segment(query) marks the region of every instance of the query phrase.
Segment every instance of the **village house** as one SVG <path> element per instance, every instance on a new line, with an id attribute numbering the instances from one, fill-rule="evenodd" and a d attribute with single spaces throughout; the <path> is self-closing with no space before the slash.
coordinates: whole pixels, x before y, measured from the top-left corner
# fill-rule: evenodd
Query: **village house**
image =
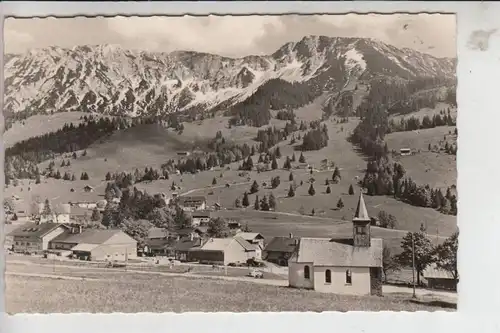
<path id="1" fill-rule="evenodd" d="M 301 238 L 298 242 L 296 249 L 289 260 L 289 285 L 293 287 L 311 289 L 322 292 L 356 295 L 382 295 L 382 239 L 371 238 L 370 225 L 370 219 L 368 215 L 362 193 L 359 199 L 353 222 L 353 239 L 311 238 Z"/>
<path id="2" fill-rule="evenodd" d="M 178 205 L 185 211 L 196 211 L 205 210 L 206 208 L 206 198 L 203 196 L 182 196 L 178 198 Z"/>
<path id="3" fill-rule="evenodd" d="M 267 245 L 264 249 L 263 254 L 263 259 L 281 266 L 288 266 L 288 260 L 292 254 L 295 250 L 298 244 L 299 238 L 294 236 L 290 233 L 288 237 L 284 237 L 282 236 L 278 237 L 274 237 Z"/>
<path id="4" fill-rule="evenodd" d="M 208 223 L 210 221 L 211 215 L 210 211 L 196 211 L 191 214 L 192 220 L 192 226 L 197 226 Z"/>
<path id="5" fill-rule="evenodd" d="M 89 192 L 93 192 L 94 190 L 95 189 L 91 186 L 89 185 L 85 185 L 87 186 L 84 186 L 83 190 L 88 193 Z"/>
<path id="6" fill-rule="evenodd" d="M 438 268 L 436 264 L 432 263 L 424 270 L 422 274 L 424 278 L 427 282 L 427 286 L 432 289 L 437 289 L 456 290 L 457 286 L 457 282 L 451 272 Z"/>
<path id="7" fill-rule="evenodd" d="M 93 209 L 97 207 L 97 202 L 93 201 L 79 201 L 75 202 L 69 202 L 70 206 L 72 207 L 76 207 L 88 209 Z"/>
<path id="8" fill-rule="evenodd" d="M 49 242 L 69 229 L 66 225 L 57 223 L 48 222 L 40 224 L 32 223 L 27 223 L 12 231 L 8 236 L 12 238 L 12 251 L 18 253 L 40 254 L 49 248 Z"/>
<path id="9" fill-rule="evenodd" d="M 177 260 L 184 262 L 189 262 L 196 261 L 191 258 L 191 250 L 198 248 L 203 244 L 203 240 L 200 238 L 196 238 L 192 236 L 179 239 L 172 247 L 171 251 L 171 255 Z"/>
<path id="10" fill-rule="evenodd" d="M 412 154 L 411 149 L 409 148 L 401 148 L 400 151 L 400 155 L 403 156 L 408 156 Z"/>
<path id="11" fill-rule="evenodd" d="M 196 248 L 191 248 L 189 251 L 189 257 L 191 261 L 196 261 L 202 264 L 227 265 L 231 263 L 237 264 L 246 263 L 248 259 L 256 259 L 257 256 L 258 246 L 249 243 L 240 237 L 235 237 L 233 238 L 211 238 L 207 240 L 200 246 Z"/>
<path id="12" fill-rule="evenodd" d="M 170 233 L 166 229 L 162 228 L 158 228 L 154 227 L 149 230 L 147 238 L 144 242 L 144 246 L 137 249 L 139 254 L 144 256 L 166 255 L 168 250 L 169 246 L 172 245 L 172 241 L 170 237 L 169 238 Z"/>
<path id="13" fill-rule="evenodd" d="M 256 253 L 255 259 L 260 260 L 262 259 L 262 252 L 264 248 L 264 237 L 263 235 L 259 233 L 249 232 L 241 232 L 236 234 L 236 237 L 239 237 L 243 239 L 249 243 L 255 245 Z"/>
<path id="14" fill-rule="evenodd" d="M 137 241 L 119 229 L 109 229 L 105 230 L 91 229 L 84 230 L 80 227 L 70 228 L 50 241 L 50 250 L 71 251 L 74 257 L 84 260 L 101 261 L 123 261 L 129 259 L 137 258 Z"/>

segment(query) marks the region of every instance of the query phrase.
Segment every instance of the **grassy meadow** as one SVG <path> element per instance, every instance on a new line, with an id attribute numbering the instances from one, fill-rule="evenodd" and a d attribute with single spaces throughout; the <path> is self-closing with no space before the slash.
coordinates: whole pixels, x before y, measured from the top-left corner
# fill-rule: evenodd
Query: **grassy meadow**
<path id="1" fill-rule="evenodd" d="M 137 188 L 153 193 L 163 192 L 168 195 L 173 192 L 170 188 L 173 181 L 181 188 L 180 193 L 206 196 L 209 205 L 219 202 L 226 209 L 215 214 L 225 217 L 239 219 L 253 230 L 263 233 L 267 237 L 292 234 L 304 236 L 349 236 L 352 231 L 350 221 L 353 216 L 359 190 L 355 180 L 363 177 L 366 161 L 346 139 L 358 123 L 358 119 L 350 118 L 348 123 L 339 124 L 332 118 L 325 122 L 329 131 L 328 146 L 317 151 L 303 152 L 307 163 L 314 168 L 312 174 L 306 169 L 291 169 L 297 189 L 294 198 L 287 198 L 290 171 L 282 169 L 285 157 L 295 154 L 297 161 L 300 154 L 290 142 L 290 138 L 278 144 L 282 155 L 278 162 L 278 169 L 260 173 L 253 171 L 242 174 L 238 171 L 239 163 L 195 174 L 170 175 L 170 179 L 135 184 Z M 136 168 L 159 167 L 170 158 L 177 159 L 177 151 L 188 149 L 214 137 L 218 129 L 229 139 L 239 143 L 258 144 L 254 139 L 258 129 L 244 126 L 228 128 L 227 121 L 223 116 L 186 124 L 182 135 L 158 125 L 143 125 L 120 131 L 94 144 L 87 149 L 87 155 L 73 159 L 69 154 L 55 159 L 56 167 L 63 173 L 67 171 L 75 174 L 77 180 L 73 182 L 53 179 L 43 179 L 41 184 L 36 184 L 32 181 L 20 181 L 19 187 L 9 186 L 5 191 L 7 197 L 17 195 L 20 199 L 15 202 L 16 209 L 29 211 L 31 201 L 49 199 L 53 203 L 83 200 L 100 200 L 104 194 L 106 172 L 132 171 Z M 421 150 L 419 154 L 399 158 L 408 173 L 417 183 L 440 187 L 450 186 L 456 182 L 456 165 L 455 156 L 427 151 L 427 143 L 437 143 L 452 131 L 452 127 L 440 127 L 416 132 L 401 132 L 389 134 L 386 139 L 389 149 L 398 149 L 403 146 Z M 381 237 L 396 250 L 406 231 L 417 231 L 423 222 L 430 235 L 450 236 L 456 229 L 456 217 L 442 214 L 432 209 L 411 206 L 389 197 L 366 197 L 365 199 L 370 216 L 375 216 L 383 210 L 395 216 L 399 220 L 395 231 L 373 227 L 373 236 Z M 252 209 L 256 195 L 260 197 L 274 193 L 277 200 L 276 212 L 259 212 Z M 234 209 L 234 201 L 248 191 L 254 179 L 259 183 L 259 193 L 249 195 L 250 205 L 247 209 Z M 321 115 L 310 112 L 319 108 L 325 96 L 297 111 L 298 117 L 310 121 Z M 331 179 L 333 168 L 323 169 L 322 162 L 326 159 L 330 166 L 338 166 L 342 177 L 339 183 L 330 185 L 331 194 L 326 193 L 325 179 Z M 71 120 L 66 113 L 49 116 L 52 123 L 63 123 Z M 271 178 L 280 176 L 281 184 L 275 189 L 270 188 Z M 314 179 L 315 196 L 309 196 L 308 191 L 310 179 Z M 91 178 L 87 181 L 79 180 L 81 172 L 87 172 Z M 85 185 L 96 187 L 94 192 L 86 193 L 82 190 Z M 71 163 L 68 167 L 59 167 L 62 161 L 70 159 Z M 340 197 L 345 206 L 337 210 L 336 205 Z M 355 195 L 348 195 L 348 187 L 354 185 Z M 273 125 L 280 127 L 285 122 L 273 119 Z M 46 161 L 39 166 L 45 168 L 50 161 Z M 255 164 L 259 156 L 255 155 L 253 159 Z M 211 185 L 215 176 L 217 185 Z M 81 115 L 75 114 L 75 121 Z"/>
<path id="2" fill-rule="evenodd" d="M 411 295 L 388 295 L 383 297 L 371 296 L 366 297 L 346 296 L 319 293 L 312 291 L 291 289 L 287 287 L 266 285 L 248 282 L 219 279 L 206 279 L 183 277 L 168 277 L 152 274 L 141 274 L 117 271 L 99 271 L 90 269 L 85 271 L 65 272 L 64 276 L 85 278 L 85 280 L 76 281 L 61 277 L 31 276 L 10 274 L 6 274 L 6 312 L 11 314 L 16 313 L 49 313 L 54 312 L 63 313 L 86 312 L 104 313 L 119 312 L 127 313 L 146 312 L 182 312 L 189 311 L 212 312 L 247 312 L 256 311 L 263 312 L 300 311 L 431 311 L 444 309 L 422 304 L 417 304 L 410 301 Z M 40 297 L 40 295 L 52 295 L 49 297 Z"/>

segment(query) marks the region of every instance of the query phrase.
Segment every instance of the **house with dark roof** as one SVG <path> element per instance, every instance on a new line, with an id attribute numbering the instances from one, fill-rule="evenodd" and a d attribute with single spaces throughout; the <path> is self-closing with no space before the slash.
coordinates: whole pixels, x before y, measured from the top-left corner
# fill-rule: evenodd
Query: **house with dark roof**
<path id="1" fill-rule="evenodd" d="M 200 246 L 189 250 L 189 257 L 192 261 L 196 261 L 202 264 L 206 264 L 227 265 L 231 263 L 237 264 L 246 263 L 248 259 L 256 259 L 258 247 L 255 245 L 251 244 L 240 237 L 236 237 L 232 238 L 211 238 L 207 240 Z"/>
<path id="2" fill-rule="evenodd" d="M 422 274 L 427 283 L 427 286 L 432 289 L 456 290 L 458 281 L 458 271 L 456 277 L 450 272 L 446 270 L 439 268 L 434 262 L 424 269 L 423 274 Z"/>
<path id="3" fill-rule="evenodd" d="M 178 204 L 183 210 L 188 211 L 194 211 L 205 210 L 206 208 L 206 198 L 203 196 L 180 196 L 177 201 Z"/>
<path id="4" fill-rule="evenodd" d="M 298 244 L 299 238 L 294 236 L 290 233 L 288 237 L 281 236 L 272 238 L 270 242 L 264 248 L 262 256 L 264 260 L 274 263 L 281 266 L 288 266 L 288 261 L 292 254 L 295 250 Z"/>
<path id="5" fill-rule="evenodd" d="M 12 244 L 12 251 L 18 253 L 41 254 L 50 247 L 48 243 L 70 229 L 65 224 L 48 222 L 39 224 L 33 223 L 27 223 L 16 229 L 7 235 L 11 238 Z"/>
<path id="6" fill-rule="evenodd" d="M 209 211 L 195 211 L 191 213 L 192 222 L 192 226 L 197 226 L 208 223 L 210 220 L 211 216 L 211 212 Z"/>
<path id="7" fill-rule="evenodd" d="M 137 257 L 137 241 L 119 229 L 108 229 L 104 230 L 94 229 L 89 229 L 83 230 L 81 228 L 71 228 L 50 241 L 49 250 L 71 251 L 74 257 L 84 260 L 103 261 L 124 261 Z"/>
<path id="8" fill-rule="evenodd" d="M 352 240 L 344 239 L 340 240 L 329 238 L 300 238 L 298 243 L 288 263 L 289 269 L 289 285 L 293 287 L 311 289 L 318 291 L 341 294 L 362 295 L 382 295 L 382 261 L 383 243 L 382 239 L 371 238 L 370 225 L 371 220 L 367 212 L 363 196 L 361 193 L 353 221 L 353 236 Z"/>
<path id="9" fill-rule="evenodd" d="M 177 240 L 175 244 L 172 248 L 173 255 L 175 259 L 183 262 L 189 262 L 196 261 L 191 258 L 191 250 L 194 250 L 202 246 L 204 241 L 200 238 L 194 238 L 192 234 L 188 237 L 185 237 Z"/>

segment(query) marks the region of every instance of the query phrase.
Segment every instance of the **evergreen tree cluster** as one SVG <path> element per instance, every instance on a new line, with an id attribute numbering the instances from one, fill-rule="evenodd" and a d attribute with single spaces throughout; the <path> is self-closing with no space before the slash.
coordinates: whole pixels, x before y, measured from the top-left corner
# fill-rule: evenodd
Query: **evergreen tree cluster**
<path id="1" fill-rule="evenodd" d="M 86 117 L 85 122 L 75 125 L 72 123 L 66 124 L 59 130 L 39 136 L 33 137 L 17 143 L 11 147 L 7 148 L 5 152 L 5 174 L 9 179 L 20 178 L 29 178 L 34 179 L 36 176 L 36 165 L 46 160 L 55 158 L 57 154 L 69 153 L 73 152 L 76 157 L 76 152 L 86 148 L 91 144 L 109 135 L 115 131 L 128 126 L 127 121 L 121 118 L 109 118 L 105 117 L 95 120 L 92 116 Z"/>
<path id="2" fill-rule="evenodd" d="M 270 193 L 268 198 L 265 194 L 260 200 L 258 196 L 256 196 L 254 204 L 254 209 L 257 210 L 266 211 L 275 210 L 277 206 L 277 204 L 275 196 L 271 193 Z"/>
<path id="3" fill-rule="evenodd" d="M 118 172 L 112 173 L 108 172 L 105 177 L 106 181 L 112 181 L 116 184 L 121 188 L 126 188 L 134 184 L 147 181 L 151 181 L 160 179 L 160 177 L 164 177 L 166 179 L 170 178 L 167 171 L 163 169 L 160 171 L 151 167 L 145 167 L 144 171 L 137 169 L 132 173 L 122 172 Z"/>
<path id="4" fill-rule="evenodd" d="M 289 135 L 298 130 L 299 126 L 298 128 L 297 123 L 287 122 L 284 128 L 280 129 L 276 128 L 275 126 L 260 130 L 257 132 L 256 141 L 260 142 L 258 151 L 262 153 L 267 152 L 270 148 L 274 146 L 280 142 L 285 140 Z"/>
<path id="5" fill-rule="evenodd" d="M 385 136 L 389 131 L 388 115 L 386 109 L 374 103 L 371 112 L 364 113 L 361 121 L 354 130 L 349 139 L 349 141 L 358 146 L 364 154 L 375 159 L 379 159 L 388 154 L 388 150 L 387 145 L 384 141 Z"/>
<path id="6" fill-rule="evenodd" d="M 402 119 L 398 122 L 393 119 L 389 120 L 389 125 L 391 132 L 409 131 L 413 131 L 415 130 L 433 128 L 441 126 L 456 126 L 456 119 L 451 116 L 449 109 L 448 109 L 447 113 L 436 114 L 432 117 L 424 116 L 421 121 L 419 118 L 413 116 L 405 119 Z"/>
<path id="7" fill-rule="evenodd" d="M 292 111 L 294 110 L 279 110 L 276 115 L 276 119 L 285 121 L 289 121 L 294 122 L 295 120 L 295 113 Z"/>
<path id="8" fill-rule="evenodd" d="M 236 126 L 245 125 L 260 127 L 268 124 L 271 118 L 270 110 L 286 110 L 295 109 L 309 103 L 319 96 L 320 92 L 318 89 L 314 89 L 306 83 L 291 83 L 278 78 L 269 80 L 257 89 L 255 93 L 243 101 L 233 106 L 228 110 L 226 115 L 231 116 L 230 125 Z"/>
<path id="9" fill-rule="evenodd" d="M 318 127 L 307 132 L 303 137 L 303 142 L 300 148 L 305 151 L 318 150 L 328 145 L 328 139 L 329 141 L 328 133 L 328 129 L 325 123 L 320 129 L 318 125 Z"/>
<path id="10" fill-rule="evenodd" d="M 396 162 L 394 164 L 389 157 L 385 157 L 378 160 L 368 162 L 366 173 L 362 182 L 362 186 L 367 189 L 368 195 L 389 195 L 415 206 L 422 207 L 431 207 L 445 214 L 457 215 L 457 199 L 451 188 L 448 188 L 446 195 L 443 195 L 440 189 L 433 189 L 428 185 L 418 185 L 410 178 L 405 176 L 405 171 L 402 165 Z"/>

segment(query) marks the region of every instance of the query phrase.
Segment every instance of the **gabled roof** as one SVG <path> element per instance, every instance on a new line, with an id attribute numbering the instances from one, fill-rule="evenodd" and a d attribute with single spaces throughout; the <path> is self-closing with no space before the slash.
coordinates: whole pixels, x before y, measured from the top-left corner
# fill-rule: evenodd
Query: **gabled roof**
<path id="1" fill-rule="evenodd" d="M 257 248 L 257 246 L 253 244 L 250 243 L 244 239 L 240 237 L 236 236 L 235 238 L 234 236 L 234 240 L 240 244 L 245 250 L 246 251 L 255 251 Z"/>
<path id="2" fill-rule="evenodd" d="M 162 228 L 156 228 L 156 227 L 148 230 L 148 239 L 155 239 L 164 238 L 168 236 L 168 232 L 166 229 Z"/>
<path id="3" fill-rule="evenodd" d="M 145 241 L 145 244 L 151 248 L 152 249 L 162 249 L 170 247 L 175 246 L 176 242 L 170 239 L 149 239 Z"/>
<path id="4" fill-rule="evenodd" d="M 193 249 L 199 248 L 201 244 L 201 240 L 199 239 L 195 239 L 193 240 L 181 240 L 176 243 L 173 247 L 176 251 L 187 251 Z"/>
<path id="5" fill-rule="evenodd" d="M 116 234 L 124 232 L 119 229 L 110 229 L 104 230 L 92 229 L 83 230 L 81 233 L 74 233 L 66 232 L 60 235 L 53 240 L 53 242 L 70 243 L 81 244 L 79 243 L 94 244 L 103 244 Z"/>
<path id="6" fill-rule="evenodd" d="M 16 237 L 42 237 L 53 230 L 59 227 L 68 228 L 68 227 L 62 224 L 58 223 L 42 223 L 38 224 L 34 223 L 27 223 L 17 228 L 7 235 L 9 236 Z"/>
<path id="7" fill-rule="evenodd" d="M 192 212 L 191 215 L 194 218 L 210 218 L 211 216 L 211 212 L 209 211 L 194 211 L 196 212 Z"/>
<path id="8" fill-rule="evenodd" d="M 329 238 L 301 238 L 297 250 L 292 258 L 293 261 L 304 263 L 311 263 L 316 266 L 330 266 L 353 267 L 382 267 L 382 239 L 371 238 L 371 247 L 357 247 L 337 242 Z"/>
<path id="9" fill-rule="evenodd" d="M 360 194 L 355 214 L 353 221 L 370 221 L 370 218 L 367 211 L 363 195 L 361 192 Z"/>
<path id="10" fill-rule="evenodd" d="M 264 237 L 262 234 L 253 232 L 240 232 L 235 235 L 238 237 L 240 237 L 247 241 L 249 241 L 257 239 L 264 239 Z"/>
<path id="11" fill-rule="evenodd" d="M 278 237 L 274 237 L 268 244 L 265 248 L 264 250 L 268 252 L 272 251 L 273 252 L 283 252 L 290 253 L 294 251 L 296 247 L 296 243 L 301 238 L 295 237 L 285 237 L 282 236 Z"/>
<path id="12" fill-rule="evenodd" d="M 446 279 L 454 279 L 453 275 L 449 272 L 445 270 L 439 268 L 433 263 L 428 266 L 423 272 L 423 277 L 427 279 L 431 278 Z"/>
<path id="13" fill-rule="evenodd" d="M 200 250 L 211 251 L 223 251 L 235 240 L 231 238 L 211 238 L 207 240 L 203 246 L 201 246 Z"/>
<path id="14" fill-rule="evenodd" d="M 179 203 L 186 202 L 186 201 L 199 202 L 205 202 L 206 200 L 207 199 L 203 196 L 180 196 L 179 199 Z"/>

